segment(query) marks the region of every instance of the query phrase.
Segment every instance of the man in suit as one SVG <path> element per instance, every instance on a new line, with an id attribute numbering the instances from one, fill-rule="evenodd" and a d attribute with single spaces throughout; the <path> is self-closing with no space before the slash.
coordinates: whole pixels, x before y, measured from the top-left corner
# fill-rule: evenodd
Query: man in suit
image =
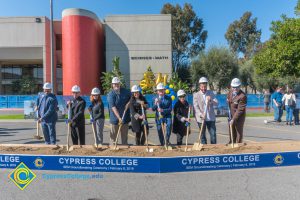
<path id="1" fill-rule="evenodd" d="M 230 120 L 228 124 L 232 126 L 232 132 L 233 138 L 231 138 L 231 134 L 229 134 L 229 144 L 232 143 L 232 139 L 233 139 L 233 143 L 242 143 L 243 139 L 243 129 L 246 116 L 246 111 L 247 97 L 245 93 L 240 89 L 241 83 L 241 82 L 238 78 L 234 78 L 231 82 L 231 88 L 227 96 L 227 101 L 229 106 L 230 112 L 230 117 L 229 115 Z"/>
<path id="2" fill-rule="evenodd" d="M 84 99 L 80 96 L 80 87 L 76 85 L 75 84 L 72 88 L 73 99 L 72 100 L 67 102 L 69 110 L 70 108 L 71 110 L 71 136 L 73 144 L 74 145 L 78 145 L 78 138 L 79 140 L 79 144 L 81 145 L 85 145 L 85 118 L 84 113 L 86 105 L 86 103 Z"/>
<path id="3" fill-rule="evenodd" d="M 194 93 L 193 97 L 194 115 L 198 124 L 199 128 L 201 128 L 201 124 L 204 123 L 203 128 L 201 135 L 201 144 L 207 144 L 206 133 L 206 128 L 207 128 L 210 135 L 210 140 L 211 144 L 215 144 L 217 143 L 216 132 L 216 127 L 215 123 L 216 119 L 214 110 L 214 106 L 218 106 L 218 101 L 215 96 L 212 90 L 207 90 L 207 87 L 208 81 L 206 77 L 201 77 L 199 81 L 199 91 L 195 93 Z"/>
<path id="4" fill-rule="evenodd" d="M 45 83 L 43 87 L 44 91 L 44 93 L 39 94 L 36 105 L 37 105 L 38 117 L 38 122 L 41 123 L 45 140 L 45 144 L 50 144 L 55 145 L 56 143 L 56 124 L 58 117 L 56 111 L 58 104 L 56 96 L 51 92 L 52 90 L 52 85 L 49 83 Z"/>
<path id="5" fill-rule="evenodd" d="M 119 78 L 117 77 L 113 77 L 112 82 L 112 87 L 111 91 L 107 94 L 107 99 L 109 107 L 109 114 L 111 126 L 110 135 L 110 144 L 113 145 L 116 140 L 117 134 L 120 127 L 120 133 L 121 137 L 122 145 L 127 145 L 128 143 L 128 131 L 130 119 L 130 111 L 126 105 L 127 105 L 130 100 L 131 96 L 131 95 L 130 91 L 122 87 L 121 86 L 121 82 Z"/>
<path id="6" fill-rule="evenodd" d="M 155 113 L 155 120 L 157 127 L 158 135 L 161 146 L 165 145 L 167 146 L 171 144 L 169 140 L 171 135 L 172 123 L 172 101 L 171 97 L 167 96 L 165 93 L 165 87 L 163 83 L 159 83 L 156 88 L 157 95 L 154 96 L 152 109 Z M 164 140 L 163 129 L 165 130 L 166 144 Z M 165 127 L 162 126 L 165 124 Z"/>

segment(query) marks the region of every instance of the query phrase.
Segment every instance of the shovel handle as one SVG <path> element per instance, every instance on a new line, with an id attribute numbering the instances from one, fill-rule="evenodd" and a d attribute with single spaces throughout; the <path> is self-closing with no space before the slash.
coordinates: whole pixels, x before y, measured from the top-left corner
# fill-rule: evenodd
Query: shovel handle
<path id="1" fill-rule="evenodd" d="M 186 141 L 186 145 L 185 150 L 186 152 L 188 147 L 188 143 L 189 131 L 190 125 L 188 127 L 187 125 L 187 130 Z M 191 106 L 189 106 L 188 113 L 188 122 L 190 120 L 190 116 Z"/>
<path id="2" fill-rule="evenodd" d="M 231 147 L 234 148 L 233 134 L 233 125 L 230 124 L 230 129 L 231 143 Z"/>

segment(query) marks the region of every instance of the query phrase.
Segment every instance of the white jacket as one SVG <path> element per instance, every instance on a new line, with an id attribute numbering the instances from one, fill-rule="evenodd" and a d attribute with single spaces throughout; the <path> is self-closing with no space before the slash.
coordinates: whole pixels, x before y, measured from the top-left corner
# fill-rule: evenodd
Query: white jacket
<path id="1" fill-rule="evenodd" d="M 196 119 L 197 122 L 201 123 L 204 116 L 205 109 L 205 104 L 204 95 L 201 90 L 198 92 L 194 93 L 193 98 L 194 115 Z M 216 106 L 218 105 L 218 101 L 215 96 L 215 95 L 211 90 L 207 90 L 205 94 L 205 97 L 210 96 L 212 101 L 208 102 L 208 107 L 207 114 L 205 117 L 206 121 L 215 121 L 216 119 L 214 110 L 214 106 Z"/>

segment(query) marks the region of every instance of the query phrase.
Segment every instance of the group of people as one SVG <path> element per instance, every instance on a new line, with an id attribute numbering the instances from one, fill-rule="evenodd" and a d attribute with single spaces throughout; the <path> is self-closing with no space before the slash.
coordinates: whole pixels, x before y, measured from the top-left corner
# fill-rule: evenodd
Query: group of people
<path id="1" fill-rule="evenodd" d="M 121 86 L 120 80 L 117 76 L 112 79 L 112 88 L 107 96 L 109 117 L 109 121 L 111 125 L 110 134 L 110 145 L 114 145 L 119 131 L 121 138 L 121 142 L 124 146 L 128 144 L 128 136 L 129 122 L 131 122 L 132 130 L 136 135 L 136 145 L 144 145 L 146 140 L 146 136 L 149 132 L 149 127 L 147 121 L 147 110 L 152 109 L 155 113 L 155 120 L 159 141 L 161 145 L 170 145 L 171 132 L 177 135 L 177 145 L 182 145 L 184 136 L 190 133 L 187 128 L 190 126 L 191 120 L 190 115 L 192 111 L 201 132 L 201 143 L 207 145 L 206 128 L 210 135 L 210 144 L 217 144 L 216 129 L 216 117 L 214 107 L 218 105 L 218 101 L 213 91 L 208 90 L 208 79 L 202 76 L 199 81 L 199 90 L 193 96 L 193 105 L 189 104 L 186 98 L 186 94 L 184 90 L 179 90 L 177 93 L 178 100 L 172 108 L 172 99 L 165 92 L 165 86 L 160 82 L 156 87 L 156 94 L 151 102 L 152 106 L 147 101 L 145 97 L 141 94 L 139 86 L 133 85 L 130 91 Z M 242 82 L 236 78 L 231 81 L 231 88 L 227 96 L 227 100 L 229 111 L 228 123 L 232 127 L 232 137 L 229 133 L 229 143 L 241 143 L 243 138 L 243 126 L 245 121 L 246 111 L 247 97 L 240 87 Z M 42 125 L 46 145 L 47 144 L 56 144 L 56 135 L 55 126 L 57 119 L 56 109 L 58 104 L 55 95 L 51 93 L 52 87 L 50 83 L 45 83 L 43 88 L 45 93 L 40 94 L 37 101 L 38 120 Z M 67 102 L 68 114 L 68 122 L 71 127 L 71 137 L 74 145 L 85 145 L 85 117 L 84 115 L 86 104 L 85 100 L 80 96 L 80 87 L 76 85 L 72 87 L 73 99 Z M 93 88 L 90 96 L 91 105 L 88 109 L 90 113 L 93 126 L 96 133 L 96 144 L 103 144 L 103 131 L 105 118 L 104 111 L 104 105 L 101 98 L 99 88 Z"/>
<path id="2" fill-rule="evenodd" d="M 274 119 L 277 123 L 282 121 L 281 119 L 283 114 L 283 110 L 286 110 L 286 125 L 293 125 L 293 115 L 294 117 L 294 123 L 295 125 L 299 125 L 299 105 L 297 105 L 296 95 L 295 94 L 292 89 L 287 89 L 286 93 L 284 93 L 284 91 L 282 87 L 277 87 L 275 92 L 271 95 L 271 101 L 273 105 L 274 113 Z"/>

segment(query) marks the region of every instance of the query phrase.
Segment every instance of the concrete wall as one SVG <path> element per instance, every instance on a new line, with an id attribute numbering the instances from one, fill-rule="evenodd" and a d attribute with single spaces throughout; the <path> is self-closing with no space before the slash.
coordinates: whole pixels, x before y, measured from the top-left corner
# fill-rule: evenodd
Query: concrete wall
<path id="1" fill-rule="evenodd" d="M 143 74 L 146 70 L 147 66 L 151 65 L 152 69 L 155 74 L 159 73 L 168 74 L 170 75 L 172 69 L 171 62 L 172 58 L 171 51 L 172 48 L 171 43 L 171 15 L 117 15 L 106 17 L 105 22 L 106 48 L 106 71 L 112 71 L 112 60 L 114 56 L 120 56 L 120 68 L 126 79 L 126 83 L 127 87 L 138 83 L 143 78 Z"/>
<path id="2" fill-rule="evenodd" d="M 42 47 L 44 44 L 45 18 L 46 17 L 10 17 L 6 18 L 1 16 L 0 21 L 0 38 L 6 38 L 0 40 L 0 47 Z M 36 18 L 40 18 L 42 22 L 38 23 L 36 22 Z"/>

